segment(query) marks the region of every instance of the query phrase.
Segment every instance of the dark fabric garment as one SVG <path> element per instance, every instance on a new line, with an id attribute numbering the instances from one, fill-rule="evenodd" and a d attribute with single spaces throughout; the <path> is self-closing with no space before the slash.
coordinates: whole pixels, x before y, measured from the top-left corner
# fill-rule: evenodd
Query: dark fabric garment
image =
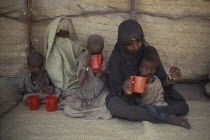
<path id="1" fill-rule="evenodd" d="M 118 29 L 118 43 L 128 43 L 132 41 L 132 39 L 135 39 L 140 41 L 141 40 L 144 38 L 144 34 L 142 29 L 138 22 L 134 21 L 136 20 L 128 19 L 130 20 L 126 20 L 121 23 Z"/>
<path id="2" fill-rule="evenodd" d="M 157 106 L 145 104 L 143 103 L 141 103 L 137 106 L 142 107 L 143 107 L 147 109 L 153 117 L 159 120 L 164 120 L 162 121 L 167 120 L 169 120 L 172 116 L 172 114 L 167 112 L 168 111 L 164 111 L 166 110 L 162 108 Z"/>
<path id="3" fill-rule="evenodd" d="M 108 100 L 107 105 L 107 107 L 113 115 L 126 120 L 133 121 L 148 121 L 153 123 L 157 123 L 162 121 L 153 115 L 151 115 L 151 113 L 147 108 L 138 106 L 139 105 L 131 104 L 125 96 L 113 96 Z M 166 100 L 169 106 L 159 107 L 160 109 L 165 111 L 170 114 L 174 114 L 178 116 L 182 116 L 187 114 L 189 111 L 189 107 L 185 101 L 168 98 Z"/>
<path id="4" fill-rule="evenodd" d="M 106 101 L 108 107 L 113 114 L 119 117 L 130 120 L 143 120 L 154 121 L 154 120 L 150 113 L 141 107 L 138 106 L 138 102 L 136 102 L 136 97 L 139 95 L 133 94 L 129 96 L 123 96 L 123 90 L 122 85 L 125 80 L 129 79 L 130 76 L 134 76 L 138 75 L 138 70 L 141 58 L 149 53 L 153 53 L 158 54 L 157 50 L 153 47 L 145 43 L 144 38 L 143 32 L 140 25 L 136 21 L 132 20 L 126 20 L 119 25 L 118 32 L 118 40 L 110 57 L 109 66 L 109 73 L 108 77 L 111 90 L 110 94 L 107 96 Z M 189 111 L 183 110 L 179 108 L 179 104 L 187 106 L 184 99 L 175 89 L 173 84 L 163 89 L 169 94 L 167 98 L 171 98 L 177 105 L 170 105 L 164 108 L 168 113 L 175 114 L 183 114 Z M 143 44 L 141 48 L 138 52 L 134 53 L 129 52 L 126 48 L 126 43 L 128 44 L 130 39 L 133 37 L 138 40 L 140 37 L 143 41 Z M 161 80 L 167 79 L 167 75 L 161 64 L 157 69 L 155 75 Z M 134 116 L 134 114 L 137 115 L 138 116 Z M 137 34 L 138 32 L 139 36 Z"/>
<path id="5" fill-rule="evenodd" d="M 152 116 L 149 111 L 145 108 L 144 107 L 140 107 L 137 105 L 132 104 L 127 101 L 128 99 L 124 97 L 114 96 L 113 96 L 108 100 L 107 105 L 107 107 L 113 115 L 126 120 L 135 121 L 149 121 L 155 123 L 159 122 L 159 120 L 152 117 Z"/>
<path id="6" fill-rule="evenodd" d="M 168 106 L 166 106 L 160 107 L 163 109 L 167 112 L 171 114 L 174 114 L 178 116 L 183 116 L 187 115 L 189 111 L 189 107 L 187 103 L 185 101 L 181 100 L 174 99 L 173 97 L 166 97 L 165 100 L 168 104 Z"/>

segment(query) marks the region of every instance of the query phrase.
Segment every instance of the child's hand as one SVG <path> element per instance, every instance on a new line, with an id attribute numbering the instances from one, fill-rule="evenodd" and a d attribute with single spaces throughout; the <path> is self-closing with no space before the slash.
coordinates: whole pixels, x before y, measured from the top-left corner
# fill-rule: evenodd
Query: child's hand
<path id="1" fill-rule="evenodd" d="M 90 62 L 92 57 L 91 55 L 87 55 L 85 59 L 85 62 L 84 67 L 88 68 L 86 67 L 90 66 Z"/>
<path id="2" fill-rule="evenodd" d="M 129 79 L 128 79 L 126 80 L 125 80 L 122 86 L 123 86 L 124 94 L 127 95 L 131 95 L 132 93 L 132 85 L 133 81 Z"/>
<path id="3" fill-rule="evenodd" d="M 171 64 L 170 67 L 170 71 L 168 76 L 169 76 L 170 81 L 174 81 L 181 77 L 181 71 L 178 67 L 173 64 Z"/>
<path id="4" fill-rule="evenodd" d="M 41 91 L 41 93 L 49 94 L 53 94 L 55 92 L 55 88 L 52 86 L 45 86 Z"/>

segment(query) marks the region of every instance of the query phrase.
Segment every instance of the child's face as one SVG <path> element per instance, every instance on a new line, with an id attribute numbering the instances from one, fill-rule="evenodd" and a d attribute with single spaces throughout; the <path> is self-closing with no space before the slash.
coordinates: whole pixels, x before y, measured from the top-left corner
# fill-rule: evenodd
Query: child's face
<path id="1" fill-rule="evenodd" d="M 43 63 L 36 60 L 32 60 L 30 63 L 29 65 L 28 63 L 28 68 L 31 72 L 32 73 L 37 73 L 41 71 L 43 67 Z"/>
<path id="2" fill-rule="evenodd" d="M 92 46 L 88 46 L 87 49 L 90 55 L 93 55 L 102 54 L 103 48 L 104 47 Z"/>
<path id="3" fill-rule="evenodd" d="M 140 76 L 147 76 L 151 74 L 155 74 L 153 73 L 155 69 L 154 67 L 155 63 L 147 62 L 149 61 L 142 60 L 142 61 L 139 68 Z"/>

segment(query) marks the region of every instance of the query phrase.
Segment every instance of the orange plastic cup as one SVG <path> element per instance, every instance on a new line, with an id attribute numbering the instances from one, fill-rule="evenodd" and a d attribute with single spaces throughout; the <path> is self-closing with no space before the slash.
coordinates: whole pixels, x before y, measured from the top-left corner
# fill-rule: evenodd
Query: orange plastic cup
<path id="1" fill-rule="evenodd" d="M 57 97 L 55 96 L 47 96 L 45 99 L 46 106 L 46 110 L 49 112 L 53 112 L 57 110 Z"/>
<path id="2" fill-rule="evenodd" d="M 130 76 L 130 79 L 133 80 L 132 87 L 132 92 L 140 93 L 144 93 L 145 88 L 146 84 L 146 78 L 145 77 L 137 76 Z"/>
<path id="3" fill-rule="evenodd" d="M 28 106 L 30 110 L 38 110 L 40 108 L 39 97 L 38 95 L 32 95 L 27 97 Z"/>
<path id="4" fill-rule="evenodd" d="M 91 69 L 94 71 L 101 71 L 102 69 L 102 55 L 100 54 L 96 55 L 93 55 L 91 59 Z"/>

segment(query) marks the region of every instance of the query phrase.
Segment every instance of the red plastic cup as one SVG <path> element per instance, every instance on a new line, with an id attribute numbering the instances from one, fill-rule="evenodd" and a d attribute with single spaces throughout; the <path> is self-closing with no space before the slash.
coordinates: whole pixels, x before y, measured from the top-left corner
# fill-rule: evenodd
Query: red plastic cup
<path id="1" fill-rule="evenodd" d="M 49 112 L 52 112 L 57 110 L 57 97 L 55 96 L 47 96 L 45 99 L 46 106 L 46 110 Z"/>
<path id="2" fill-rule="evenodd" d="M 130 79 L 133 80 L 132 87 L 132 92 L 140 93 L 144 93 L 145 88 L 146 84 L 146 78 L 145 77 L 137 76 L 130 76 Z"/>
<path id="3" fill-rule="evenodd" d="M 32 95 L 27 97 L 28 106 L 30 110 L 38 110 L 40 108 L 39 97 L 38 95 Z"/>
<path id="4" fill-rule="evenodd" d="M 96 55 L 93 55 L 91 59 L 91 69 L 94 71 L 101 71 L 102 69 L 102 55 L 100 54 Z"/>

